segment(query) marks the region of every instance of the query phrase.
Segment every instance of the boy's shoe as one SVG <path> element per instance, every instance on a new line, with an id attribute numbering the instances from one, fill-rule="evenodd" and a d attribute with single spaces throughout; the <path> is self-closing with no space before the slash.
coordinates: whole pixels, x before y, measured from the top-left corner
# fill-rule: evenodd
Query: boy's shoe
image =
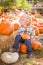
<path id="1" fill-rule="evenodd" d="M 33 58 L 33 54 L 27 54 L 27 58 Z"/>
<path id="2" fill-rule="evenodd" d="M 12 48 L 10 48 L 9 50 L 10 52 L 14 52 L 16 51 Z"/>
<path id="3" fill-rule="evenodd" d="M 18 52 L 20 51 L 13 48 L 12 48 L 8 50 L 11 52 Z"/>

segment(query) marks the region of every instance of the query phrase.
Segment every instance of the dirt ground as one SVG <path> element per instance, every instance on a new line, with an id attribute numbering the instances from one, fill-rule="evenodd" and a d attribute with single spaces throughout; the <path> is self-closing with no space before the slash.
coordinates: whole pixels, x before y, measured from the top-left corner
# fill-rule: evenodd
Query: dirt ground
<path id="1" fill-rule="evenodd" d="M 19 60 L 15 63 L 11 64 L 7 64 L 3 63 L 0 59 L 0 65 L 43 65 L 43 50 L 39 51 L 35 51 L 33 57 L 29 59 L 30 58 L 26 58 L 27 55 L 25 54 L 21 54 Z"/>
<path id="2" fill-rule="evenodd" d="M 43 65 L 43 58 L 32 58 L 34 59 L 29 60 L 31 59 L 26 60 L 29 62 L 24 62 L 23 64 L 23 60 L 21 60 L 15 63 L 11 64 L 6 64 L 2 62 L 0 62 L 0 65 Z"/>

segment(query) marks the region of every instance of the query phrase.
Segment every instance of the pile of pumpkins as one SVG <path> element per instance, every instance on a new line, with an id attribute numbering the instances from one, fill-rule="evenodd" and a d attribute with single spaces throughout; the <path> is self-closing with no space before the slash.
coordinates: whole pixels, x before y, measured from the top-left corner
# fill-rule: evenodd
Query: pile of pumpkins
<path id="1" fill-rule="evenodd" d="M 15 14 L 7 13 L 5 13 L 1 15 L 0 18 L 0 34 L 6 35 L 10 35 L 13 31 L 18 29 L 20 25 L 21 25 L 19 21 L 20 21 L 20 19 L 24 16 L 21 16 L 19 15 L 20 13 L 17 15 Z M 35 33 L 37 35 L 41 33 L 43 33 L 43 21 L 42 24 L 39 20 L 40 23 L 38 23 L 38 21 L 34 16 L 30 15 L 27 15 L 31 18 L 32 22 L 32 26 L 34 27 Z"/>
<path id="2" fill-rule="evenodd" d="M 42 48 L 42 44 L 38 41 L 34 40 L 30 41 L 32 42 L 31 45 L 33 50 L 41 50 Z M 25 43 L 22 44 L 21 43 L 19 47 L 20 51 L 20 52 L 25 53 L 27 53 L 27 47 Z M 23 39 L 27 39 L 27 35 L 25 34 L 21 37 L 23 37 Z"/>
<path id="3" fill-rule="evenodd" d="M 39 42 L 36 42 L 32 43 L 32 49 L 35 50 L 41 50 L 42 48 L 42 44 Z M 27 47 L 25 43 L 23 44 L 21 44 L 20 48 L 20 52 L 22 52 L 24 54 L 28 53 L 27 52 Z"/>
<path id="4" fill-rule="evenodd" d="M 42 34 L 43 32 L 43 19 L 34 17 L 32 15 L 32 20 L 31 24 L 34 28 L 36 36 L 37 35 Z"/>
<path id="5" fill-rule="evenodd" d="M 34 26 L 35 34 L 38 35 L 43 33 L 43 20 L 41 21 L 37 21 L 33 23 L 32 24 L 33 28 Z"/>
<path id="6" fill-rule="evenodd" d="M 10 35 L 10 34 L 14 32 L 12 31 L 16 31 L 19 27 L 19 24 L 16 22 L 14 21 L 16 20 L 15 16 L 11 15 L 13 14 L 7 13 L 6 14 L 2 14 L 0 17 L 0 34 L 3 35 Z"/>

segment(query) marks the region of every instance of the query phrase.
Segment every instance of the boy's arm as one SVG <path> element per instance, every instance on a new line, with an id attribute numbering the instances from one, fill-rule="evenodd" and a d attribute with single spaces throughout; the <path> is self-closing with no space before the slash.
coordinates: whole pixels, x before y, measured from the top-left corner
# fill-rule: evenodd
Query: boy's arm
<path id="1" fill-rule="evenodd" d="M 27 28 L 27 33 L 29 38 L 30 36 L 30 39 L 35 39 L 35 32 L 33 27 L 29 26 Z"/>
<path id="2" fill-rule="evenodd" d="M 24 29 L 21 25 L 17 31 L 17 34 L 19 34 L 23 33 L 25 29 Z"/>
<path id="3" fill-rule="evenodd" d="M 32 40 L 34 37 L 35 39 L 35 32 L 36 31 L 32 30 L 30 35 L 31 35 Z"/>
<path id="4" fill-rule="evenodd" d="M 19 27 L 18 31 L 17 29 L 17 34 L 20 34 L 21 30 L 21 27 Z"/>
<path id="5" fill-rule="evenodd" d="M 35 41 L 35 32 L 33 26 L 30 30 L 30 37 L 32 41 Z"/>

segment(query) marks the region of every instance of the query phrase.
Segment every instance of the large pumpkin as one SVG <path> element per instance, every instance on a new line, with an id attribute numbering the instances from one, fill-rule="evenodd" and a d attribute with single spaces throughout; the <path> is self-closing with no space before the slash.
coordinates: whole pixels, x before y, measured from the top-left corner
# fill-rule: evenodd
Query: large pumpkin
<path id="1" fill-rule="evenodd" d="M 9 64 L 17 62 L 19 58 L 19 54 L 17 52 L 11 53 L 13 52 L 4 52 L 1 56 L 1 60 L 6 63 Z"/>
<path id="2" fill-rule="evenodd" d="M 14 24 L 14 30 L 17 30 L 19 28 L 19 24 L 15 23 L 17 24 Z"/>
<path id="3" fill-rule="evenodd" d="M 13 31 L 13 26 L 12 29 L 9 25 L 8 27 L 4 29 L 1 33 L 3 35 L 10 35 Z"/>
<path id="4" fill-rule="evenodd" d="M 24 43 L 22 44 L 21 44 L 19 49 L 21 53 L 22 52 L 23 54 L 27 53 L 27 48 L 25 43 Z"/>
<path id="5" fill-rule="evenodd" d="M 8 23 L 1 23 L 0 26 L 0 34 L 1 34 L 3 30 L 9 26 L 11 25 Z"/>
<path id="6" fill-rule="evenodd" d="M 40 42 L 36 42 L 36 41 L 32 43 L 32 46 L 33 50 L 39 50 L 43 47 L 42 46 Z"/>

